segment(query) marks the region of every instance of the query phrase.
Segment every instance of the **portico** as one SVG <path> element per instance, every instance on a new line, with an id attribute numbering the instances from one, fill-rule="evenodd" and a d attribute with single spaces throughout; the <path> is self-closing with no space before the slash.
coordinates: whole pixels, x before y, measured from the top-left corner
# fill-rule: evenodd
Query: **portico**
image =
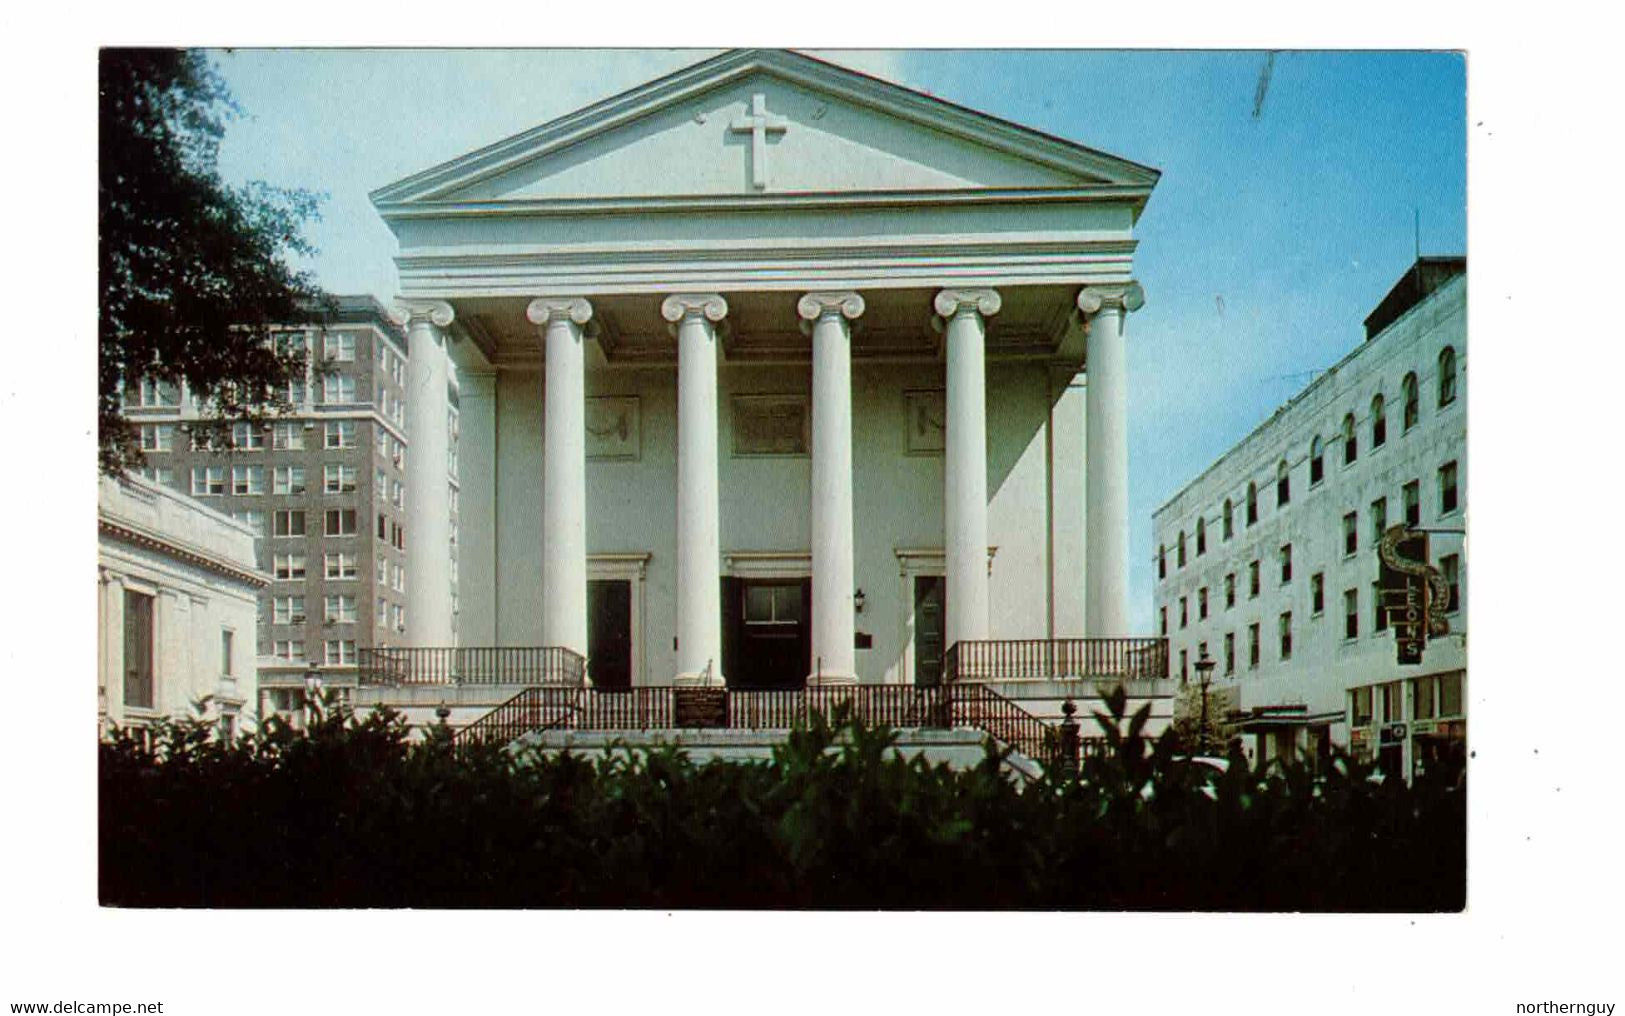
<path id="1" fill-rule="evenodd" d="M 1144 301 L 1132 274 L 1133 225 L 1156 180 L 1155 171 L 793 53 L 731 52 L 375 192 L 373 201 L 396 235 L 414 375 L 437 356 L 454 367 L 461 406 L 458 645 L 561 648 L 596 663 L 595 639 L 625 630 L 630 685 L 732 686 L 730 667 L 769 651 L 796 685 L 926 684 L 952 645 L 1127 638 L 1126 317 Z M 427 482 L 406 529 L 413 592 L 448 581 L 447 531 Z M 995 655 L 959 654 L 962 673 L 998 669 Z M 426 646 L 450 646 L 434 623 L 413 618 Z M 449 613 L 426 592 L 423 610 Z"/>

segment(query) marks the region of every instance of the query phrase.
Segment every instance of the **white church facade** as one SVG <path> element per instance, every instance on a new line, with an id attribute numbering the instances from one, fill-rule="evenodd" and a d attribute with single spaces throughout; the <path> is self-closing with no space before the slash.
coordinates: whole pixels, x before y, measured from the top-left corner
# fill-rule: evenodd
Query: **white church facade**
<path id="1" fill-rule="evenodd" d="M 413 457 L 456 456 L 456 494 L 429 476 L 407 490 L 408 609 L 420 657 L 390 656 L 398 676 L 440 680 L 452 669 L 518 684 L 583 666 L 594 688 L 712 686 L 745 690 L 860 685 L 934 686 L 946 679 L 1165 678 L 1167 643 L 1129 626 L 1125 330 L 1144 297 L 1134 277 L 1135 224 L 1158 178 L 1157 171 L 795 53 L 735 50 L 373 192 L 374 205 L 395 235 L 414 391 L 457 390 L 456 449 L 445 447 L 444 404 L 408 393 Z"/>

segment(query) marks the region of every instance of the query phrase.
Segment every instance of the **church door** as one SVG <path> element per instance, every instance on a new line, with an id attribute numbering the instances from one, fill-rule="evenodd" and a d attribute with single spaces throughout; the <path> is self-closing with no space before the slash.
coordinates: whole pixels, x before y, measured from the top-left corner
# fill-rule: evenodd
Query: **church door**
<path id="1" fill-rule="evenodd" d="M 914 666 L 916 687 L 937 686 L 942 681 L 945 646 L 945 576 L 916 576 L 914 580 Z"/>
<path id="2" fill-rule="evenodd" d="M 727 578 L 723 580 L 724 674 L 730 687 L 742 689 L 801 689 L 813 665 L 810 656 L 810 579 L 743 579 Z"/>

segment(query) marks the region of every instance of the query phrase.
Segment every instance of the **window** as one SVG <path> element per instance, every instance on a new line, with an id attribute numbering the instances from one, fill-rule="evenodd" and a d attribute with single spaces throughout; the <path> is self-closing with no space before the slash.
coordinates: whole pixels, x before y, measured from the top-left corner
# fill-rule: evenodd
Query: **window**
<path id="1" fill-rule="evenodd" d="M 1261 641 L 1259 623 L 1255 622 L 1249 625 L 1249 669 L 1255 669 L 1260 665 L 1261 652 L 1260 645 Z"/>
<path id="2" fill-rule="evenodd" d="M 250 422 L 238 422 L 233 424 L 232 433 L 232 445 L 233 449 L 250 451 L 261 450 L 265 449 L 265 435 L 264 430 L 260 425 Z"/>
<path id="3" fill-rule="evenodd" d="M 1382 719 L 1385 724 L 1402 720 L 1402 701 L 1403 685 L 1399 682 L 1391 682 L 1380 686 L 1382 710 Z"/>
<path id="4" fill-rule="evenodd" d="M 1222 530 L 1222 536 L 1223 540 L 1227 541 L 1231 539 L 1233 535 L 1233 503 L 1231 499 L 1227 498 L 1224 503 L 1223 507 Z"/>
<path id="5" fill-rule="evenodd" d="M 305 493 L 306 489 L 304 468 L 300 466 L 277 466 L 273 472 L 273 493 L 281 495 Z"/>
<path id="6" fill-rule="evenodd" d="M 1200 517 L 1196 520 L 1195 529 L 1195 536 L 1196 552 L 1197 556 L 1202 556 L 1206 550 L 1205 519 Z"/>
<path id="7" fill-rule="evenodd" d="M 353 536 L 356 532 L 356 509 L 328 509 L 325 513 L 325 524 L 324 531 L 326 536 Z"/>
<path id="8" fill-rule="evenodd" d="M 1371 542 L 1373 546 L 1380 542 L 1387 528 L 1386 497 L 1374 500 L 1370 505 L 1371 527 Z"/>
<path id="9" fill-rule="evenodd" d="M 1436 681 L 1432 677 L 1414 679 L 1412 683 L 1412 718 L 1418 720 L 1433 719 L 1436 715 L 1435 691 Z"/>
<path id="10" fill-rule="evenodd" d="M 1309 481 L 1312 487 L 1322 482 L 1324 473 L 1324 452 L 1321 438 L 1317 435 L 1312 439 L 1310 452 Z"/>
<path id="11" fill-rule="evenodd" d="M 1249 563 L 1249 598 L 1256 598 L 1260 592 L 1260 562 L 1256 559 Z"/>
<path id="12" fill-rule="evenodd" d="M 358 574 L 358 555 L 353 552 L 329 552 L 324 555 L 324 576 L 328 579 L 355 579 Z"/>
<path id="13" fill-rule="evenodd" d="M 388 582 L 388 563 L 380 557 L 376 562 L 375 567 L 375 581 L 378 586 L 387 586 Z"/>
<path id="14" fill-rule="evenodd" d="M 1182 684 L 1186 682 L 1188 678 L 1188 650 L 1180 649 L 1180 663 L 1179 672 L 1180 680 Z"/>
<path id="15" fill-rule="evenodd" d="M 804 608 L 801 584 L 754 584 L 745 586 L 743 602 L 743 622 L 750 626 L 779 626 L 800 624 L 804 616 Z"/>
<path id="16" fill-rule="evenodd" d="M 375 468 L 374 489 L 376 496 L 382 496 L 384 491 L 388 490 L 388 476 L 382 468 Z"/>
<path id="17" fill-rule="evenodd" d="M 378 454 L 383 457 L 389 457 L 389 449 L 390 435 L 382 428 L 377 428 L 377 437 L 376 444 Z"/>
<path id="18" fill-rule="evenodd" d="M 392 605 L 393 625 L 398 632 L 405 632 L 405 606 L 398 604 Z"/>
<path id="19" fill-rule="evenodd" d="M 1373 397 L 1371 408 L 1371 443 L 1373 448 L 1381 447 L 1386 441 L 1386 427 L 1385 406 L 1384 397 L 1380 393 Z"/>
<path id="20" fill-rule="evenodd" d="M 180 404 L 180 392 L 178 386 L 171 382 L 144 378 L 139 382 L 138 397 L 138 405 L 144 408 L 178 408 Z"/>
<path id="21" fill-rule="evenodd" d="M 330 640 L 325 641 L 324 663 L 329 666 L 353 666 L 356 662 L 356 644 L 354 640 Z"/>
<path id="22" fill-rule="evenodd" d="M 235 676 L 234 657 L 234 630 L 227 628 L 221 628 L 221 674 L 228 677 Z"/>
<path id="23" fill-rule="evenodd" d="M 1440 560 L 1440 572 L 1449 589 L 1449 599 L 1447 612 L 1454 613 L 1460 609 L 1460 559 L 1458 554 L 1444 555 Z"/>
<path id="24" fill-rule="evenodd" d="M 1208 616 L 1208 587 L 1204 587 L 1199 588 L 1198 597 L 1198 620 L 1206 620 Z"/>
<path id="25" fill-rule="evenodd" d="M 1342 519 L 1343 553 L 1345 557 L 1352 557 L 1357 553 L 1358 545 L 1358 536 L 1357 531 L 1358 523 L 1357 512 L 1350 512 L 1343 515 Z"/>
<path id="26" fill-rule="evenodd" d="M 264 476 L 264 466 L 245 466 L 239 465 L 232 467 L 232 491 L 234 495 L 258 495 L 265 493 Z"/>
<path id="27" fill-rule="evenodd" d="M 355 338 L 354 334 L 334 333 L 324 335 L 324 355 L 326 359 L 339 362 L 350 362 L 355 360 Z"/>
<path id="28" fill-rule="evenodd" d="M 1419 397 L 1417 375 L 1412 371 L 1406 375 L 1402 384 L 1403 406 L 1403 431 L 1407 432 L 1419 422 Z"/>
<path id="29" fill-rule="evenodd" d="M 1317 572 L 1311 576 L 1310 586 L 1311 590 L 1311 616 L 1318 616 L 1322 614 L 1324 609 L 1324 573 Z"/>
<path id="30" fill-rule="evenodd" d="M 1420 522 L 1419 491 L 1419 480 L 1413 480 L 1402 487 L 1405 524 L 1413 528 L 1419 526 Z"/>
<path id="31" fill-rule="evenodd" d="M 175 486 L 175 472 L 173 467 L 164 466 L 150 467 L 141 469 L 141 475 L 159 485 L 172 488 Z"/>
<path id="32" fill-rule="evenodd" d="M 1276 485 L 1277 507 L 1282 508 L 1289 504 L 1291 495 L 1290 484 L 1290 470 L 1287 462 L 1284 458 L 1278 463 Z"/>
<path id="33" fill-rule="evenodd" d="M 1159 545 L 1157 555 L 1157 562 L 1158 576 L 1159 580 L 1166 578 L 1166 549 L 1165 545 Z"/>
<path id="34" fill-rule="evenodd" d="M 1438 676 L 1439 712 L 1441 716 L 1459 716 L 1462 712 L 1462 674 L 1458 672 Z"/>
<path id="35" fill-rule="evenodd" d="M 234 510 L 231 514 L 232 518 L 245 523 L 255 530 L 258 537 L 262 537 L 266 535 L 265 521 L 266 517 L 263 510 L 253 509 L 245 509 L 243 510 Z"/>
<path id="36" fill-rule="evenodd" d="M 1285 661 L 1290 660 L 1292 653 L 1292 624 L 1291 611 L 1281 613 L 1279 620 L 1280 650 L 1280 660 Z"/>
<path id="37" fill-rule="evenodd" d="M 1374 581 L 1371 586 L 1372 594 L 1371 598 L 1373 615 L 1373 631 L 1380 632 L 1386 631 L 1388 627 L 1388 616 L 1383 594 L 1380 583 Z"/>
<path id="38" fill-rule="evenodd" d="M 1178 536 L 1177 541 L 1177 564 L 1179 568 L 1184 568 L 1187 564 L 1186 541 L 1185 533 L 1181 531 Z"/>
<path id="39" fill-rule="evenodd" d="M 276 450 L 300 450 L 304 448 L 304 431 L 303 424 L 296 422 L 279 421 L 272 425 L 272 447 Z"/>
<path id="40" fill-rule="evenodd" d="M 392 524 L 392 544 L 398 549 L 404 550 L 404 526 L 397 524 Z"/>
<path id="41" fill-rule="evenodd" d="M 399 509 L 404 509 L 404 485 L 399 481 L 391 481 L 391 504 Z"/>
<path id="42" fill-rule="evenodd" d="M 1351 726 L 1358 727 L 1368 726 L 1372 723 L 1373 715 L 1373 690 L 1370 686 L 1351 690 L 1349 694 L 1350 700 Z"/>
<path id="43" fill-rule="evenodd" d="M 308 354 L 311 347 L 309 335 L 302 331 L 291 331 L 278 334 L 274 338 L 274 347 L 277 353 L 282 356 L 303 355 Z"/>
<path id="44" fill-rule="evenodd" d="M 1292 576 L 1292 544 L 1285 544 L 1279 549 L 1280 573 L 1280 582 L 1284 585 L 1290 583 Z"/>
<path id="45" fill-rule="evenodd" d="M 1345 466 L 1353 464 L 1358 459 L 1358 445 L 1356 427 L 1354 415 L 1350 413 L 1344 417 L 1342 429 L 1343 453 L 1343 461 Z"/>
<path id="46" fill-rule="evenodd" d="M 302 407 L 307 399 L 307 383 L 303 380 L 292 380 L 285 389 L 279 389 L 279 394 L 284 395 L 288 403 L 294 407 Z"/>
<path id="47" fill-rule="evenodd" d="M 192 472 L 191 494 L 195 496 L 220 496 L 225 494 L 225 468 L 221 466 L 194 466 Z"/>
<path id="48" fill-rule="evenodd" d="M 392 588 L 398 592 L 404 592 L 405 578 L 404 566 L 397 564 L 392 566 Z"/>
<path id="49" fill-rule="evenodd" d="M 1187 627 L 1188 623 L 1188 598 L 1183 596 L 1179 598 L 1180 616 L 1180 628 L 1183 629 Z"/>
<path id="50" fill-rule="evenodd" d="M 325 620 L 330 623 L 354 623 L 358 619 L 356 600 L 355 596 L 351 594 L 330 594 L 325 597 Z"/>
<path id="51" fill-rule="evenodd" d="M 273 597 L 273 624 L 302 624 L 306 621 L 305 602 L 303 595 Z"/>
<path id="52" fill-rule="evenodd" d="M 175 428 L 173 424 L 148 424 L 140 426 L 140 446 L 143 451 L 169 452 L 173 450 L 173 443 Z"/>
<path id="53" fill-rule="evenodd" d="M 1256 482 L 1249 481 L 1246 497 L 1246 524 L 1249 528 L 1258 521 L 1258 503 Z"/>
<path id="54" fill-rule="evenodd" d="M 1162 637 L 1167 637 L 1168 633 L 1168 622 L 1167 607 L 1163 606 L 1159 608 L 1159 632 Z"/>
<path id="55" fill-rule="evenodd" d="M 306 578 L 306 557 L 304 553 L 290 553 L 274 555 L 274 563 L 273 576 L 279 580 L 292 580 Z"/>
<path id="56" fill-rule="evenodd" d="M 1457 462 L 1451 461 L 1442 466 L 1438 472 L 1439 494 L 1439 515 L 1447 515 L 1455 511 L 1458 507 Z"/>
<path id="57" fill-rule="evenodd" d="M 1356 589 L 1347 589 L 1344 594 L 1345 632 L 1345 639 L 1356 639 L 1359 634 L 1359 626 L 1358 593 Z"/>
<path id="58" fill-rule="evenodd" d="M 377 524 L 376 529 L 376 534 L 378 539 L 387 541 L 388 537 L 388 519 L 383 513 L 379 513 L 376 520 Z"/>
<path id="59" fill-rule="evenodd" d="M 329 494 L 354 492 L 356 487 L 357 470 L 355 466 L 329 463 L 324 466 L 324 492 Z"/>
<path id="60" fill-rule="evenodd" d="M 388 614 L 389 602 L 383 597 L 378 597 L 376 601 L 375 624 L 380 627 L 386 626 L 388 622 Z"/>
<path id="61" fill-rule="evenodd" d="M 1235 604 L 1235 594 L 1236 578 L 1235 573 L 1227 573 L 1224 579 L 1224 589 L 1225 607 L 1227 610 L 1233 608 Z"/>
<path id="62" fill-rule="evenodd" d="M 325 376 L 322 380 L 323 394 L 323 404 L 347 404 L 356 402 L 356 380 L 354 376 L 339 374 Z"/>
<path id="63" fill-rule="evenodd" d="M 1233 632 L 1224 635 L 1224 673 L 1231 676 L 1235 671 L 1235 637 Z"/>
<path id="64" fill-rule="evenodd" d="M 304 641 L 280 640 L 273 643 L 273 656 L 280 659 L 298 662 L 302 662 L 307 658 Z"/>
<path id="65" fill-rule="evenodd" d="M 1447 346 L 1441 350 L 1438 359 L 1438 407 L 1443 408 L 1454 402 L 1456 395 L 1456 356 L 1453 347 Z"/>
<path id="66" fill-rule="evenodd" d="M 356 438 L 356 421 L 351 420 L 325 422 L 324 441 L 324 447 L 331 449 L 355 447 Z"/>
<path id="67" fill-rule="evenodd" d="M 306 535 L 306 512 L 302 509 L 279 509 L 274 512 L 273 519 L 273 537 L 302 537 Z"/>

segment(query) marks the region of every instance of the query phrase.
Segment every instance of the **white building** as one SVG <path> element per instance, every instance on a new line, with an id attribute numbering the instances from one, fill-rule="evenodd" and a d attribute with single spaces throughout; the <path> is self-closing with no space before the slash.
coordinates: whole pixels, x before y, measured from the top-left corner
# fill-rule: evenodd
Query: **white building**
<path id="1" fill-rule="evenodd" d="M 1155 600 L 1159 626 L 1169 636 L 1175 674 L 1195 680 L 1194 665 L 1205 650 L 1216 663 L 1215 686 L 1235 688 L 1263 758 L 1340 743 L 1366 755 L 1379 754 L 1407 772 L 1437 752 L 1458 750 L 1465 739 L 1466 517 L 1466 264 L 1464 258 L 1420 258 L 1366 321 L 1367 340 L 1300 393 L 1159 509 L 1154 515 L 1157 567 Z M 1450 635 L 1429 642 L 1421 666 L 1399 666 L 1394 639 L 1378 606 L 1376 538 L 1387 527 L 1401 523 L 1429 531 L 1431 559 L 1451 585 Z"/>
<path id="2" fill-rule="evenodd" d="M 396 237 L 413 376 L 435 387 L 454 369 L 460 384 L 459 610 L 452 616 L 447 577 L 433 574 L 453 527 L 438 490 L 408 489 L 408 555 L 420 564 L 408 591 L 414 642 L 426 650 L 460 644 L 462 652 L 400 662 L 432 677 L 446 670 L 551 668 L 586 655 L 597 687 L 704 685 L 762 689 L 834 684 L 935 684 L 947 664 L 962 676 L 1119 676 L 1162 658 L 1155 639 L 1132 643 L 1128 621 L 1125 319 L 1144 299 L 1133 276 L 1134 226 L 1158 177 L 1157 171 L 795 53 L 735 50 L 383 188 L 371 197 Z M 418 442 L 433 420 L 408 420 L 415 457 L 440 454 Z"/>
<path id="3" fill-rule="evenodd" d="M 100 725 L 141 726 L 160 717 L 209 719 L 235 730 L 240 718 L 256 709 L 256 598 L 270 577 L 255 566 L 255 530 L 170 488 L 136 477 L 115 480 L 103 477 L 100 482 L 98 502 L 98 717 Z"/>

